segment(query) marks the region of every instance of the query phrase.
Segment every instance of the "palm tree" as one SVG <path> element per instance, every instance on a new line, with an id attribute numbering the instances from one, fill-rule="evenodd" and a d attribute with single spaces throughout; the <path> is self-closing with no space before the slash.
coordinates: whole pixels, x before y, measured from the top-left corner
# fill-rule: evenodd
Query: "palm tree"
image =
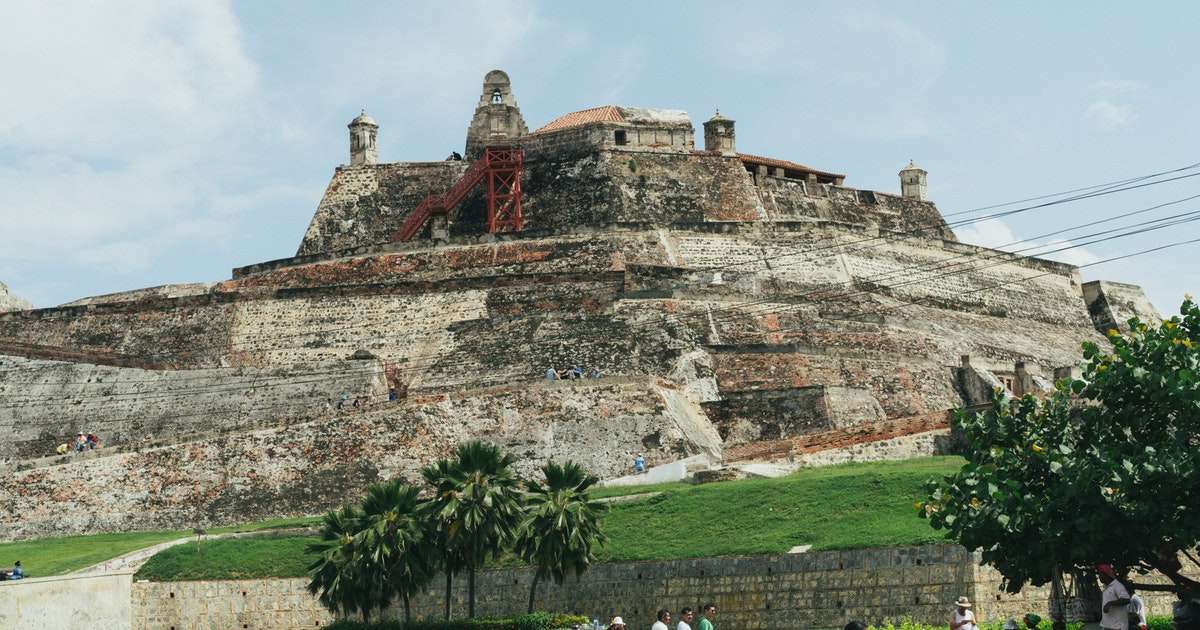
<path id="1" fill-rule="evenodd" d="M 448 621 L 451 615 L 451 605 L 452 583 L 454 574 L 464 567 L 461 550 L 453 546 L 450 538 L 449 531 L 452 520 L 441 514 L 453 492 L 454 485 L 451 479 L 452 463 L 446 459 L 441 459 L 422 469 L 422 476 L 433 490 L 433 497 L 424 504 L 430 545 L 438 554 L 441 568 L 445 577 L 445 602 L 444 619 Z"/>
<path id="2" fill-rule="evenodd" d="M 362 505 L 361 516 L 362 529 L 357 536 L 358 549 L 372 578 L 382 582 L 388 598 L 397 593 L 404 602 L 406 623 L 411 622 L 410 597 L 425 586 L 432 577 L 431 554 L 427 532 L 426 520 L 418 494 L 418 488 L 405 484 L 400 478 L 387 482 L 370 486 Z"/>
<path id="3" fill-rule="evenodd" d="M 305 552 L 317 555 L 317 559 L 306 568 L 311 577 L 308 587 L 309 592 L 318 596 L 320 602 L 334 614 L 348 615 L 361 611 L 364 622 L 369 620 L 370 612 L 378 603 L 382 594 L 367 577 L 356 536 L 361 529 L 362 515 L 354 508 L 344 507 L 340 510 L 331 511 L 324 516 L 318 542 L 308 545 Z"/>
<path id="4" fill-rule="evenodd" d="M 446 525 L 448 547 L 457 550 L 468 573 L 468 615 L 473 618 L 475 614 L 475 577 L 477 569 L 484 563 L 488 554 L 495 558 L 514 537 L 523 514 L 523 497 L 519 482 L 512 472 L 513 456 L 504 453 L 494 445 L 479 441 L 472 441 L 459 445 L 454 463 L 438 471 L 446 473 L 439 486 L 435 487 L 438 516 Z"/>
<path id="5" fill-rule="evenodd" d="M 594 548 L 605 545 L 607 538 L 601 529 L 600 516 L 608 509 L 604 504 L 590 500 L 589 488 L 599 481 L 597 477 L 588 474 L 576 463 L 570 462 L 560 465 L 549 461 L 542 468 L 545 478 L 545 485 L 532 481 L 527 482 L 528 494 L 526 498 L 528 512 L 515 545 L 517 553 L 536 568 L 530 591 L 528 611 L 533 613 L 537 584 L 541 581 L 551 577 L 556 584 L 562 584 L 567 573 L 572 571 L 579 577 L 595 559 Z"/>

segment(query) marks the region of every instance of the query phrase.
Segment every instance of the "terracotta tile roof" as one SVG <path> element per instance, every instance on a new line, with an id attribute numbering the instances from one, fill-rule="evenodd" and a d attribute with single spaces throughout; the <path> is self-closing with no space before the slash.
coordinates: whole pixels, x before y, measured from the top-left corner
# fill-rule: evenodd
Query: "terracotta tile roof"
<path id="1" fill-rule="evenodd" d="M 770 167 L 774 167 L 832 177 L 837 178 L 844 178 L 845 174 L 839 174 L 817 169 L 794 162 L 750 154 L 738 153 L 738 156 L 744 163 L 757 165 L 761 164 Z"/>
<path id="2" fill-rule="evenodd" d="M 559 117 L 534 131 L 534 134 L 575 127 L 598 122 L 624 122 L 625 120 L 618 108 L 611 105 L 607 105 L 569 113 Z"/>

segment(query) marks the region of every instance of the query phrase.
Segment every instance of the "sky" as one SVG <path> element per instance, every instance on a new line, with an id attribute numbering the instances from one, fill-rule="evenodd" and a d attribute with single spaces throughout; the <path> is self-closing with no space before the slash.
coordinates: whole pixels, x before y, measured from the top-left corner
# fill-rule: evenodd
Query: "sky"
<path id="1" fill-rule="evenodd" d="M 1147 11 L 1119 2 L 890 2 L 563 2 L 459 0 L 453 3 L 226 1 L 47 2 L 0 2 L 0 282 L 41 308 L 77 298 L 162 284 L 226 280 L 234 267 L 293 255 L 335 166 L 348 161 L 348 121 L 365 108 L 379 123 L 381 161 L 436 160 L 462 147 L 483 76 L 494 67 L 506 70 L 531 130 L 566 112 L 604 104 L 687 109 L 697 127 L 717 109 L 737 122 L 737 148 L 847 174 L 846 186 L 898 192 L 897 172 L 912 158 L 929 172 L 929 196 L 946 214 L 1200 163 L 1200 80 L 1193 60 L 1200 58 L 1200 3 L 1162 3 Z M 957 227 L 960 240 L 997 247 L 1084 223 L 1200 194 L 1198 177 Z M 1185 293 L 1200 291 L 1200 243 L 1082 269 L 1083 277 L 1141 284 L 1160 311 L 1176 314 Z M 1200 235 L 1199 222 L 1061 252 L 1056 258 L 1082 265 Z M 1199 198 L 1142 215 L 1146 219 L 1200 209 Z M 1058 235 L 1069 240 L 1096 228 Z"/>

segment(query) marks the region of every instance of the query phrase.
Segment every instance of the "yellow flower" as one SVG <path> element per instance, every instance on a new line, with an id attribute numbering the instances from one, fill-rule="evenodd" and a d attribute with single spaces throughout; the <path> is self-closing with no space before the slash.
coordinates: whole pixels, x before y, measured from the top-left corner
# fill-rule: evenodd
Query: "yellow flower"
<path id="1" fill-rule="evenodd" d="M 972 497 L 970 502 L 971 508 L 978 509 L 982 506 L 982 502 L 976 497 Z"/>
<path id="2" fill-rule="evenodd" d="M 922 508 L 922 504 L 920 501 L 916 501 L 913 505 L 914 509 L 919 510 L 923 509 Z"/>
<path id="3" fill-rule="evenodd" d="M 1110 328 L 1107 332 L 1107 336 L 1112 337 L 1117 336 L 1120 334 L 1118 330 L 1114 328 Z"/>
<path id="4" fill-rule="evenodd" d="M 1032 451 L 1036 453 L 1040 453 L 1044 452 L 1045 449 L 1037 444 L 1038 443 L 1032 443 L 1030 447 Z"/>
<path id="5" fill-rule="evenodd" d="M 1170 330 L 1174 330 L 1177 326 L 1176 322 L 1170 321 L 1166 321 L 1163 325 L 1165 329 Z"/>
<path id="6" fill-rule="evenodd" d="M 1183 339 L 1181 343 L 1186 348 L 1192 348 L 1193 344 L 1193 342 L 1189 339 Z"/>

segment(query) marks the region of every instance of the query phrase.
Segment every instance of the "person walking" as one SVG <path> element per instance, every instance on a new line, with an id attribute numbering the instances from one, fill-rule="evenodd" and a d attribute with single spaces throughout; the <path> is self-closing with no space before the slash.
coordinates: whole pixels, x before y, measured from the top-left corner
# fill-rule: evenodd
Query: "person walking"
<path id="1" fill-rule="evenodd" d="M 1127 630 L 1128 618 L 1127 606 L 1130 602 L 1130 593 L 1118 578 L 1114 569 L 1111 564 L 1101 564 L 1096 566 L 1096 570 L 1102 583 L 1105 587 L 1102 596 L 1102 617 L 1100 621 L 1101 628 L 1108 630 Z"/>
<path id="2" fill-rule="evenodd" d="M 660 609 L 657 613 L 656 617 L 657 621 L 653 624 L 651 630 L 669 630 L 668 625 L 667 625 L 670 621 L 670 612 L 666 609 Z"/>
<path id="3" fill-rule="evenodd" d="M 680 620 L 677 625 L 676 630 L 692 630 L 691 625 L 694 618 L 694 613 L 692 608 L 688 607 L 683 607 L 680 612 Z"/>
<path id="4" fill-rule="evenodd" d="M 1139 595 L 1135 592 L 1130 595 L 1130 601 L 1127 608 L 1128 618 L 1129 630 L 1147 630 L 1147 623 L 1144 603 Z"/>
<path id="5" fill-rule="evenodd" d="M 625 624 L 621 616 L 615 616 L 611 621 L 608 626 L 608 630 L 625 630 Z"/>
<path id="6" fill-rule="evenodd" d="M 964 596 L 960 596 L 956 601 L 956 608 L 952 615 L 950 622 L 950 630 L 978 630 L 976 619 L 971 609 L 972 605 L 968 598 Z"/>
<path id="7" fill-rule="evenodd" d="M 639 474 L 645 472 L 646 468 L 646 464 L 643 455 L 639 453 L 635 458 L 633 463 L 634 473 Z"/>
<path id="8" fill-rule="evenodd" d="M 707 603 L 702 606 L 700 619 L 697 623 L 697 630 L 714 630 L 714 626 L 711 620 L 717 615 L 717 610 L 714 604 L 710 603 Z"/>

